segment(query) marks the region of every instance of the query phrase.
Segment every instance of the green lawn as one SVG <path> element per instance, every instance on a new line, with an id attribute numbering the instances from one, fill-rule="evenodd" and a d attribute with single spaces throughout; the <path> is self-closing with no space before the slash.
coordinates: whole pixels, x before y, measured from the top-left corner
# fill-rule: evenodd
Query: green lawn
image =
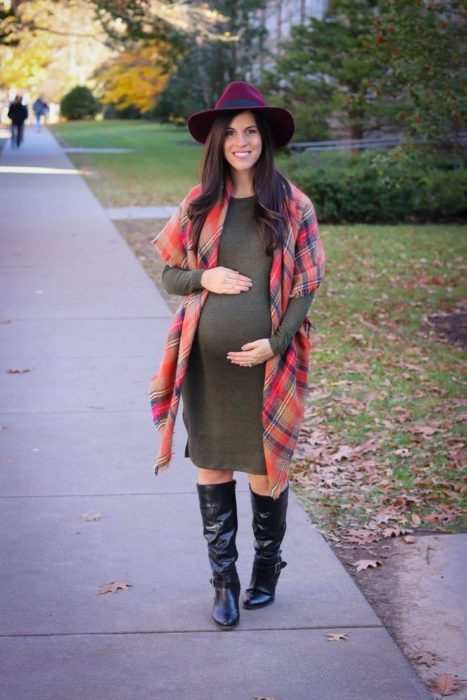
<path id="1" fill-rule="evenodd" d="M 197 169 L 202 149 L 193 140 L 185 129 L 148 122 L 115 120 L 96 122 L 74 122 L 53 126 L 53 132 L 63 145 L 78 147 L 111 147 L 133 149 L 130 154 L 69 154 L 75 165 L 92 173 L 86 178 L 91 188 L 105 207 L 168 204 L 176 204 L 197 181 Z"/>
<path id="2" fill-rule="evenodd" d="M 462 513 L 465 509 L 465 471 L 463 467 L 465 436 L 465 352 L 458 346 L 440 342 L 427 318 L 452 319 L 451 327 L 458 330 L 462 315 L 465 329 L 466 226 L 323 226 L 321 231 L 327 255 L 327 275 L 313 305 L 311 314 L 316 330 L 311 372 L 310 398 L 300 448 L 296 456 L 294 479 L 303 489 L 309 507 L 325 531 L 345 540 L 365 542 L 382 535 L 384 528 L 423 526 L 433 529 L 456 529 L 462 526 Z"/>
<path id="3" fill-rule="evenodd" d="M 349 226 L 320 226 L 327 257 L 326 278 L 313 303 L 311 317 L 316 328 L 311 358 L 310 393 L 305 422 L 291 477 L 316 523 L 331 538 L 364 544 L 417 527 L 449 531 L 463 528 L 462 514 L 465 510 L 465 424 L 466 420 L 465 353 L 460 346 L 441 342 L 432 322 L 446 323 L 457 335 L 465 317 L 467 228 L 453 225 Z M 54 129 L 61 140 L 71 145 L 132 147 L 136 150 L 130 155 L 72 155 L 73 162 L 94 171 L 90 184 L 104 205 L 176 203 L 196 181 L 196 166 L 201 150 L 192 144 L 185 130 L 138 122 L 64 124 Z M 149 242 L 164 222 L 119 222 L 118 227 L 156 284 L 160 284 L 160 264 Z"/>

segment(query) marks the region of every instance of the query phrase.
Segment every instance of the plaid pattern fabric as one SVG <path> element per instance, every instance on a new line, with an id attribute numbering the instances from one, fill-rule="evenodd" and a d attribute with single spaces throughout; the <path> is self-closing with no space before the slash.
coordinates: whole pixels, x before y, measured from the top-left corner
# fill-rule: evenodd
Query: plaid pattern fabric
<path id="1" fill-rule="evenodd" d="M 266 466 L 272 497 L 277 498 L 287 479 L 287 472 L 301 426 L 308 383 L 309 333 L 312 325 L 307 317 L 284 354 L 266 361 L 263 400 L 263 440 Z M 288 233 L 284 245 L 274 251 L 270 279 L 270 294 L 272 334 L 277 331 L 290 297 L 301 296 L 316 290 L 323 279 L 325 257 L 312 202 L 298 189 L 292 185 L 292 196 L 288 203 Z M 150 397 L 153 419 L 161 437 L 161 443 L 154 467 L 156 474 L 169 466 L 171 460 L 173 433 L 183 382 L 196 329 L 208 291 L 204 290 L 185 296 L 171 323 L 161 364 L 150 384 Z M 207 269 L 216 267 L 221 233 L 231 194 L 231 185 L 228 181 L 223 197 L 207 216 L 196 251 L 191 236 L 191 222 L 187 215 L 188 204 L 199 195 L 202 186 L 195 187 L 184 199 L 176 212 L 153 242 L 165 264 L 186 269 Z"/>

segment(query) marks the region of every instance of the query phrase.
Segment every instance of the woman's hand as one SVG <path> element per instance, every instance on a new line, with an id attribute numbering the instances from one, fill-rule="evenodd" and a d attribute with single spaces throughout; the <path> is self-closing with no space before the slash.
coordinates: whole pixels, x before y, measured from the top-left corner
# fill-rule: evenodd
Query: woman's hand
<path id="1" fill-rule="evenodd" d="M 274 356 L 271 346 L 267 338 L 263 338 L 243 345 L 240 352 L 229 352 L 227 358 L 231 363 L 246 367 L 250 367 L 254 365 L 261 364 Z"/>
<path id="2" fill-rule="evenodd" d="M 218 267 L 209 269 L 204 271 L 201 277 L 201 283 L 204 288 L 211 292 L 219 294 L 238 294 L 249 290 L 253 283 L 249 277 L 242 275 L 237 271 L 220 266 Z"/>

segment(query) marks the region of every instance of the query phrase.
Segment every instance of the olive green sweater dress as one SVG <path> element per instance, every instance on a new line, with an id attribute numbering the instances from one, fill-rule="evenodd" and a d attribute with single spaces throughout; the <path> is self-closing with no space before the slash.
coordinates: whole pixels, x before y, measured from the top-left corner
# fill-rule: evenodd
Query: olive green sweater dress
<path id="1" fill-rule="evenodd" d="M 188 440 L 185 453 L 197 467 L 217 469 L 230 469 L 256 474 L 266 474 L 263 444 L 262 406 L 265 364 L 245 368 L 231 363 L 227 358 L 227 352 L 240 350 L 243 344 L 263 338 L 269 338 L 273 353 L 277 355 L 284 352 L 303 321 L 313 298 L 313 293 L 290 300 L 280 326 L 271 338 L 269 283 L 272 257 L 267 255 L 253 215 L 255 196 L 243 198 L 231 197 L 221 237 L 217 265 L 236 270 L 252 279 L 253 285 L 248 291 L 233 295 L 209 293 L 204 305 L 194 340 L 182 389 L 183 417 L 188 433 Z M 183 295 L 202 289 L 201 278 L 204 270 L 192 271 L 166 266 L 163 272 L 163 284 L 169 293 Z"/>

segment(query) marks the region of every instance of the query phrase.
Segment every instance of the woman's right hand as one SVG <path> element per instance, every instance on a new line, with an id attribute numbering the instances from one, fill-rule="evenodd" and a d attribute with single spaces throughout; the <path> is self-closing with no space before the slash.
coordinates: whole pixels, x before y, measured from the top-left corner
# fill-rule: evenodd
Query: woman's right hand
<path id="1" fill-rule="evenodd" d="M 209 269 L 204 271 L 201 277 L 201 285 L 206 289 L 211 292 L 219 294 L 238 294 L 249 290 L 253 283 L 250 278 L 239 273 L 240 272 L 224 267 L 220 266 L 218 267 Z"/>

